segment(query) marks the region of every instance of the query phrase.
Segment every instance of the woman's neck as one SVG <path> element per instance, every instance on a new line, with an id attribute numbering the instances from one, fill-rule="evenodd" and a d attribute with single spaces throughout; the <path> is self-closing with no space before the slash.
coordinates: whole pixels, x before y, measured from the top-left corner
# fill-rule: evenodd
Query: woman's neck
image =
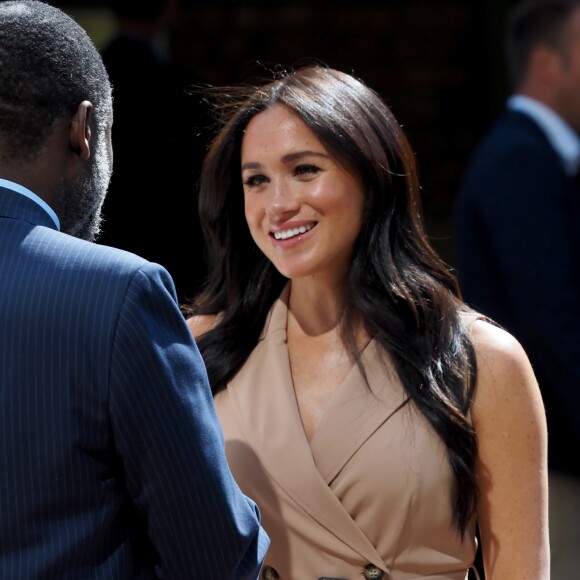
<path id="1" fill-rule="evenodd" d="M 289 306 L 289 315 L 308 336 L 316 336 L 328 333 L 339 327 L 344 309 L 344 286 L 325 284 L 315 280 L 298 279 L 290 281 Z"/>
<path id="2" fill-rule="evenodd" d="M 300 334 L 307 338 L 319 338 L 327 340 L 341 340 L 342 334 L 342 323 L 344 319 L 345 304 L 344 300 L 345 288 L 344 284 L 323 284 L 317 280 L 291 280 L 288 307 L 288 332 L 294 335 Z M 353 319 L 354 334 L 358 343 L 366 344 L 370 338 L 366 331 L 361 317 L 355 311 Z"/>

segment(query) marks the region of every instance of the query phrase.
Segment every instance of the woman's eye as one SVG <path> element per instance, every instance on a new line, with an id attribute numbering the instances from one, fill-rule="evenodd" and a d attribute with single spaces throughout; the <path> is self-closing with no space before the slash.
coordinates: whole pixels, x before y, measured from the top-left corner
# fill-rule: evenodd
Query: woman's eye
<path id="1" fill-rule="evenodd" d="M 319 172 L 320 168 L 316 166 L 307 164 L 297 166 L 294 170 L 294 174 L 297 176 L 312 176 Z"/>
<path id="2" fill-rule="evenodd" d="M 252 187 L 260 185 L 266 182 L 267 178 L 263 175 L 257 174 L 255 175 L 251 175 L 243 179 L 243 185 L 245 186 Z"/>

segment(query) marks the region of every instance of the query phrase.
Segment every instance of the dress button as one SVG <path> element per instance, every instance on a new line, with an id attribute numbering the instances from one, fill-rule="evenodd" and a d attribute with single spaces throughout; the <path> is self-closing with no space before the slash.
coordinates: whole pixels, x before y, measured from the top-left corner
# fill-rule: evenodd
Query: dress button
<path id="1" fill-rule="evenodd" d="M 270 566 L 267 566 L 262 569 L 262 573 L 261 576 L 262 580 L 276 580 L 280 578 L 280 577 L 278 573 L 274 568 Z"/>
<path id="2" fill-rule="evenodd" d="M 379 580 L 383 578 L 384 572 L 379 568 L 373 564 L 368 563 L 364 568 L 364 576 L 365 580 Z"/>

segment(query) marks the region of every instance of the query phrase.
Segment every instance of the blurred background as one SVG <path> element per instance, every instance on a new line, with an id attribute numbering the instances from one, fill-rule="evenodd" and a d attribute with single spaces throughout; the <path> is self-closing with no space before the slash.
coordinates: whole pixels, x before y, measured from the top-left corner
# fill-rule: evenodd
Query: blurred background
<path id="1" fill-rule="evenodd" d="M 180 82 L 203 82 L 211 84 L 231 84 L 272 75 L 267 71 L 289 67 L 311 58 L 358 76 L 383 96 L 404 128 L 417 154 L 422 186 L 425 224 L 432 243 L 447 263 L 453 266 L 451 213 L 459 182 L 472 149 L 504 105 L 508 92 L 503 55 L 503 30 L 505 14 L 514 3 L 506 0 L 332 0 L 328 1 L 284 0 L 168 0 L 148 32 L 157 54 L 181 72 Z M 134 128 L 131 148 L 115 144 L 115 169 L 105 228 L 115 229 L 115 219 L 135 239 L 146 239 L 174 256 L 198 241 L 175 238 L 179 230 L 197 226 L 175 223 L 167 233 L 146 225 L 146 217 L 137 215 L 137 208 L 147 202 L 146 182 L 141 187 L 140 199 L 127 203 L 130 192 L 119 193 L 125 167 L 135 180 L 137 173 L 151 174 L 154 168 L 169 172 L 154 145 L 147 146 L 147 130 L 139 138 Z M 135 59 L 111 56 L 107 66 L 119 66 L 113 81 L 120 95 L 123 78 L 137 93 L 151 98 L 139 115 L 140 130 L 153 124 L 172 128 L 189 142 L 205 140 L 205 134 L 197 129 L 204 123 L 193 117 L 193 101 L 187 101 L 176 119 L 177 99 L 169 96 L 169 84 L 144 70 L 136 71 Z M 52 3 L 72 15 L 90 34 L 101 51 L 109 45 L 122 25 L 116 4 L 123 7 L 122 19 L 131 20 L 131 11 L 141 11 L 148 2 L 71 0 Z M 157 188 L 153 203 L 157 224 L 170 218 L 161 216 L 163 206 L 179 207 L 189 220 L 194 205 L 196 168 L 188 160 L 198 165 L 200 142 L 194 152 L 179 144 L 179 136 L 166 135 L 154 139 L 165 143 L 174 162 L 191 166 L 184 186 Z M 178 271 L 180 266 L 151 249 L 128 248 L 163 263 L 175 275 L 181 298 L 192 293 L 199 280 L 182 280 Z M 124 111 L 121 96 L 116 103 L 113 137 L 119 140 L 123 118 L 137 115 Z M 125 217 L 116 219 L 115 200 L 125 199 Z M 166 189 L 179 189 L 179 199 L 171 199 Z M 105 243 L 122 245 L 114 236 Z M 133 26 L 131 34 L 145 27 Z M 151 154 L 150 159 L 143 157 L 145 149 Z M 133 71 L 139 80 L 130 80 Z"/>

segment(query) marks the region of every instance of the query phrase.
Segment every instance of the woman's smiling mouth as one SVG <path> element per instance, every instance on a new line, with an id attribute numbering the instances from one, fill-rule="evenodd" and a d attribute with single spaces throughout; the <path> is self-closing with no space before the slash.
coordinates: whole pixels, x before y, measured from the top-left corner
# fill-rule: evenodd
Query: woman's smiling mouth
<path id="1" fill-rule="evenodd" d="M 315 227 L 316 222 L 299 227 L 291 228 L 286 230 L 282 230 L 276 231 L 271 234 L 277 240 L 283 240 L 305 233 Z"/>

